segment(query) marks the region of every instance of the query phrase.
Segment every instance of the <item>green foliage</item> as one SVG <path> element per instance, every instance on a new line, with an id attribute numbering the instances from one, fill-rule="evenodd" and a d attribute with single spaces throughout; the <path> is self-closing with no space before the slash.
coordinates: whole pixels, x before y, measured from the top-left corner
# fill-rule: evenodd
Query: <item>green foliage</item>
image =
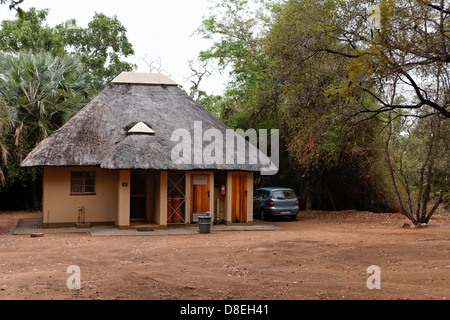
<path id="1" fill-rule="evenodd" d="M 265 34 L 269 29 L 270 16 L 273 10 L 278 7 L 274 1 L 264 0 L 253 1 L 241 0 L 222 0 L 213 7 L 211 16 L 203 20 L 202 25 L 198 28 L 197 33 L 202 35 L 206 39 L 210 39 L 214 41 L 212 47 L 200 53 L 200 60 L 215 60 L 222 70 L 231 67 L 230 74 L 233 80 L 228 84 L 227 97 L 234 100 L 242 98 L 255 87 L 260 84 L 261 71 L 264 70 L 271 61 L 262 49 L 263 44 L 262 40 Z"/>
<path id="2" fill-rule="evenodd" d="M 121 60 L 134 54 L 133 48 L 126 35 L 126 29 L 116 17 L 109 17 L 100 13 L 96 13 L 86 29 L 78 27 L 75 20 L 70 20 L 55 27 L 57 32 L 61 37 L 68 52 L 72 52 L 81 59 L 89 73 L 107 82 L 111 81 L 114 77 L 124 71 L 130 72 L 137 66 Z"/>
<path id="3" fill-rule="evenodd" d="M 135 53 L 127 38 L 125 28 L 116 17 L 108 17 L 103 14 L 96 13 L 86 28 L 79 27 L 74 19 L 69 20 L 52 27 L 45 23 L 50 10 L 37 10 L 33 8 L 24 13 L 17 5 L 22 1 L 11 1 L 11 8 L 17 10 L 18 18 L 14 20 L 2 20 L 0 31 L 0 189 L 0 201 L 3 207 L 9 197 L 26 194 L 12 204 L 14 209 L 23 208 L 38 208 L 39 184 L 42 174 L 42 169 L 22 169 L 19 164 L 40 142 L 60 127 L 96 95 L 106 83 L 123 71 L 131 71 L 136 67 L 123 59 Z M 1 0 L 1 4 L 8 2 Z"/>
<path id="4" fill-rule="evenodd" d="M 22 19 L 24 18 L 25 14 L 24 12 L 18 5 L 22 3 L 25 0 L 9 0 L 9 8 L 10 10 L 14 10 L 17 11 L 18 16 Z M 0 5 L 5 4 L 8 2 L 8 0 L 0 0 Z"/>
<path id="5" fill-rule="evenodd" d="M 3 20 L 1 24 L 0 37 L 0 51 L 13 53 L 22 50 L 32 50 L 36 52 L 41 50 L 50 52 L 56 55 L 64 54 L 64 44 L 61 38 L 56 34 L 54 30 L 47 25 L 44 25 L 49 9 L 37 11 L 33 8 L 28 11 L 23 19 L 9 20 Z"/>
<path id="6" fill-rule="evenodd" d="M 18 57 L 3 55 L 0 64 L 0 73 L 2 77 L 0 88 L 1 95 L 11 109 L 14 116 L 10 121 L 17 123 L 29 118 L 39 119 L 41 121 L 42 129 L 48 133 L 64 122 L 67 116 L 62 115 L 70 109 L 77 110 L 86 102 L 92 92 L 90 76 L 83 71 L 83 64 L 77 59 L 65 56 L 54 56 L 46 52 L 36 54 L 23 52 Z"/>
<path id="7" fill-rule="evenodd" d="M 84 71 L 106 84 L 122 71 L 132 71 L 136 66 L 122 60 L 134 54 L 134 50 L 126 35 L 126 29 L 116 17 L 108 17 L 103 14 L 96 13 L 86 28 L 79 27 L 75 19 L 69 20 L 54 27 L 44 24 L 50 10 L 37 10 L 32 8 L 25 13 L 24 19 L 8 20 L 2 21 L 0 33 L 0 51 L 14 53 L 24 50 L 35 52 L 45 51 L 57 56 L 69 55 L 77 57 L 84 63 Z"/>
<path id="8" fill-rule="evenodd" d="M 339 54 L 347 58 L 349 64 L 346 85 L 342 90 L 351 93 L 363 93 L 367 96 L 377 100 L 377 105 L 366 105 L 359 103 L 362 112 L 375 114 L 392 110 L 401 109 L 410 115 L 425 114 L 442 114 L 449 119 L 450 115 L 448 109 L 448 98 L 442 99 L 435 93 L 448 85 L 448 79 L 449 65 L 450 60 L 446 49 L 449 38 L 450 25 L 449 20 L 450 15 L 448 11 L 433 5 L 429 1 L 417 0 L 386 0 L 381 2 L 360 0 L 340 1 L 338 8 L 340 24 L 328 33 L 328 37 L 338 39 L 345 50 L 336 50 L 328 45 L 312 43 L 307 46 L 311 51 L 322 51 L 332 55 Z M 400 80 L 410 90 L 406 90 L 408 99 L 399 104 L 392 103 L 390 94 L 394 89 L 394 84 Z M 369 23 L 371 17 L 370 4 L 375 5 L 379 11 L 378 15 L 379 25 L 375 27 Z M 430 82 L 430 76 L 435 78 Z"/>
<path id="9" fill-rule="evenodd" d="M 220 66 L 230 68 L 232 80 L 224 96 L 226 102 L 223 117 L 226 123 L 235 128 L 281 129 L 282 161 L 278 177 L 258 177 L 258 184 L 289 185 L 296 188 L 303 198 L 312 196 L 315 207 L 325 209 L 356 207 L 377 210 L 383 207 L 381 196 L 369 189 L 374 185 L 375 178 L 367 173 L 371 161 L 380 156 L 375 150 L 373 135 L 380 127 L 374 120 L 361 127 L 349 126 L 341 110 L 350 106 L 352 101 L 359 99 L 360 95 L 340 93 L 348 73 L 347 59 L 337 56 L 331 59 L 323 52 L 312 52 L 303 45 L 309 41 L 346 51 L 337 40 L 329 37 L 327 33 L 335 29 L 340 22 L 336 13 L 337 1 L 307 1 L 289 1 L 282 4 L 266 6 L 272 2 L 258 2 L 259 6 L 252 6 L 253 10 L 248 9 L 249 1 L 222 1 L 218 3 L 210 17 L 204 20 L 200 32 L 215 42 L 210 49 L 201 53 L 201 58 L 216 60 Z M 357 193 L 360 199 L 354 198 Z"/>
<path id="10" fill-rule="evenodd" d="M 223 117 L 223 111 L 225 108 L 224 104 L 225 104 L 224 98 L 222 96 L 218 95 L 210 95 L 208 94 L 204 91 L 200 90 L 198 93 L 198 97 L 197 97 L 196 101 L 200 104 L 209 112 L 217 118 L 220 119 Z"/>
<path id="11" fill-rule="evenodd" d="M 394 178 L 392 182 L 399 191 L 398 202 L 399 210 L 415 223 L 427 223 L 441 202 L 448 207 L 448 188 L 450 168 L 450 146 L 448 140 L 449 128 L 444 119 L 435 117 L 419 118 L 410 121 L 400 118 L 390 123 L 391 136 L 387 138 L 390 144 L 388 151 L 393 170 Z"/>
<path id="12" fill-rule="evenodd" d="M 2 153 L 2 161 L 0 161 L 0 172 L 1 185 L 8 186 L 19 184 L 24 184 L 28 181 L 36 179 L 37 170 L 24 170 L 20 169 L 20 163 L 29 152 L 40 142 L 61 126 L 76 112 L 89 101 L 95 91 L 92 85 L 90 76 L 83 71 L 83 64 L 77 59 L 66 56 L 54 56 L 47 52 L 35 53 L 22 52 L 18 57 L 3 54 L 0 61 L 0 146 Z"/>
<path id="13" fill-rule="evenodd" d="M 448 118 L 449 82 L 448 32 L 450 26 L 448 9 L 422 0 L 377 1 L 357 0 L 290 0 L 273 5 L 268 1 L 220 0 L 198 30 L 204 37 L 214 42 L 209 49 L 200 53 L 202 59 L 216 61 L 223 70 L 230 70 L 231 81 L 223 98 L 222 117 L 231 127 L 254 128 L 277 128 L 281 130 L 283 159 L 278 177 L 258 178 L 258 184 L 274 184 L 296 186 L 298 191 L 317 208 L 356 208 L 374 210 L 397 209 L 424 222 L 431 216 L 439 203 L 447 199 L 449 146 L 442 137 L 448 137 L 448 126 L 443 119 Z M 437 204 L 427 213 L 427 204 L 431 198 Z M 396 198 L 405 205 L 395 206 Z"/>

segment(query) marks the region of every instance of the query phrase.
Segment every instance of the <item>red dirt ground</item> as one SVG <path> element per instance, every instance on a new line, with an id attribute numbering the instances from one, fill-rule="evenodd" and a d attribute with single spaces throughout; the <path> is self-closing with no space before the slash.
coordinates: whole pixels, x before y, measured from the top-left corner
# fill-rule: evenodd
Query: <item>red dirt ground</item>
<path id="1" fill-rule="evenodd" d="M 46 234 L 41 238 L 11 235 L 19 218 L 39 217 L 40 213 L 0 213 L 0 300 L 84 300 L 91 299 L 114 300 L 306 300 L 395 300 L 399 299 L 426 300 L 450 299 L 450 267 L 449 252 L 450 216 L 435 216 L 426 228 L 413 229 L 401 227 L 407 220 L 400 215 L 351 211 L 341 212 L 300 212 L 297 221 L 273 221 L 267 222 L 285 228 L 277 231 L 231 231 L 189 235 L 91 237 L 87 234 Z M 81 273 L 81 290 L 69 290 L 66 284 L 68 277 L 67 268 L 72 265 L 80 266 Z M 380 266 L 381 273 L 381 289 L 369 290 L 367 286 L 367 268 L 372 265 Z"/>

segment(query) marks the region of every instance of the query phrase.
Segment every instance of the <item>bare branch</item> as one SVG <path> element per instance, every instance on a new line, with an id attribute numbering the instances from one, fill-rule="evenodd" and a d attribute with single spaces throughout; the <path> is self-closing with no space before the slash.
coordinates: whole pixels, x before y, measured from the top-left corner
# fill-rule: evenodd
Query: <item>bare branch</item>
<path id="1" fill-rule="evenodd" d="M 432 4 L 427 4 L 428 7 L 435 9 L 439 11 L 441 11 L 447 14 L 450 14 L 450 10 L 448 9 L 443 8 L 438 5 Z"/>
<path id="2" fill-rule="evenodd" d="M 150 73 L 155 73 L 153 72 L 159 73 L 163 73 L 162 62 L 161 57 L 156 57 L 158 58 L 154 59 L 150 56 L 147 54 L 145 54 L 144 58 L 141 59 L 147 64 Z"/>
<path id="3" fill-rule="evenodd" d="M 189 62 L 189 68 L 190 68 L 192 72 L 189 78 L 188 78 L 193 85 L 193 86 L 190 93 L 191 98 L 194 98 L 197 94 L 198 93 L 200 84 L 204 78 L 205 77 L 209 77 L 213 73 L 212 69 L 211 71 L 206 67 L 208 67 L 206 62 L 203 63 L 199 66 L 194 66 L 194 61 L 192 60 L 190 61 Z"/>

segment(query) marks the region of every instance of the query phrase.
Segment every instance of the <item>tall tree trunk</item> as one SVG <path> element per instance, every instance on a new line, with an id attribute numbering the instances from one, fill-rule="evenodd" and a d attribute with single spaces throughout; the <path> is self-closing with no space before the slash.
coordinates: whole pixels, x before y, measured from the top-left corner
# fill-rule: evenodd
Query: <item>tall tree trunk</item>
<path id="1" fill-rule="evenodd" d="M 311 209 L 312 211 L 312 200 L 311 193 L 308 191 L 306 191 L 306 210 L 310 211 Z"/>
<path id="2" fill-rule="evenodd" d="M 395 178 L 394 171 L 394 169 L 390 158 L 389 147 L 392 134 L 392 126 L 391 122 L 392 118 L 391 116 L 391 112 L 389 112 L 388 115 L 388 136 L 386 140 L 385 147 L 385 151 L 384 149 L 386 161 L 389 171 L 389 173 L 394 190 L 395 194 L 396 195 L 399 207 L 401 213 L 408 217 L 409 219 L 414 220 L 407 212 L 404 207 L 403 202 L 400 195 Z"/>
<path id="3" fill-rule="evenodd" d="M 443 187 L 442 187 L 440 195 L 438 200 L 428 214 L 423 222 L 427 224 L 436 210 L 437 210 L 438 206 L 442 203 L 443 199 L 444 196 L 447 191 L 448 185 L 449 180 L 447 176 L 444 183 Z"/>
<path id="4" fill-rule="evenodd" d="M 312 199 L 311 184 L 310 179 L 311 178 L 307 177 L 305 189 L 306 203 L 306 210 L 308 211 L 312 210 Z"/>
<path id="5" fill-rule="evenodd" d="M 433 125 L 431 125 L 431 130 L 428 155 L 427 156 L 428 160 L 427 173 L 427 180 L 426 182 L 427 184 L 423 194 L 421 213 L 420 217 L 419 222 L 423 222 L 426 220 L 428 203 L 430 196 L 432 180 L 432 174 L 434 163 L 434 158 L 432 157 L 434 148 L 434 145 L 436 137 L 436 133 L 433 129 Z M 440 124 L 439 122 L 437 130 L 439 130 Z"/>
<path id="6" fill-rule="evenodd" d="M 411 217 L 415 216 L 413 214 L 413 208 L 411 196 L 410 188 L 407 176 L 403 169 L 403 157 L 407 147 L 409 143 L 409 138 L 408 140 L 405 144 L 400 156 L 400 174 L 403 180 L 403 184 L 407 194 L 408 206 L 408 213 Z"/>
<path id="7" fill-rule="evenodd" d="M 423 188 L 423 182 L 425 169 L 427 160 L 426 161 L 422 166 L 420 171 L 419 190 L 417 199 L 416 212 L 416 219 L 419 220 L 420 218 L 421 207 L 421 203 Z"/>
<path id="8" fill-rule="evenodd" d="M 31 204 L 31 208 L 32 210 L 36 210 L 38 206 L 37 203 L 37 183 L 35 178 L 33 178 L 31 185 Z"/>
<path id="9" fill-rule="evenodd" d="M 407 217 L 413 222 L 415 223 L 415 220 L 412 214 L 408 214 L 408 213 L 404 206 L 396 181 L 394 172 L 394 168 L 390 156 L 389 149 L 390 143 L 392 136 L 392 111 L 388 111 L 388 134 L 385 145 L 385 151 L 384 149 L 386 161 L 389 171 L 389 173 L 392 183 L 399 207 L 401 213 Z M 396 97 L 396 88 L 398 77 L 395 77 L 393 85 L 393 91 L 390 100 L 391 105 L 393 105 L 395 101 Z"/>
<path id="10" fill-rule="evenodd" d="M 424 192 L 422 202 L 422 209 L 420 218 L 419 222 L 423 222 L 425 219 L 427 212 L 427 208 L 430 194 L 431 190 L 431 179 L 432 177 L 433 159 L 430 159 L 427 170 L 427 185 Z"/>

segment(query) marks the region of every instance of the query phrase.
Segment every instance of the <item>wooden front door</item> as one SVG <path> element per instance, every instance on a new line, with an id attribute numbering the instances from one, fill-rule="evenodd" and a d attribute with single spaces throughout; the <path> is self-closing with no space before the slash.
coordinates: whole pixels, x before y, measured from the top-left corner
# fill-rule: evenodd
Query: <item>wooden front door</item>
<path id="1" fill-rule="evenodd" d="M 237 222 L 246 223 L 247 221 L 247 174 L 232 174 L 232 192 L 231 196 L 232 208 L 232 223 L 239 223 Z"/>
<path id="2" fill-rule="evenodd" d="M 146 213 L 146 200 L 147 172 L 136 171 L 131 173 L 131 181 L 130 218 L 131 221 L 143 221 L 147 220 Z"/>
<path id="3" fill-rule="evenodd" d="M 191 221 L 193 221 L 194 214 L 204 214 L 210 211 L 210 183 L 209 174 L 196 174 L 191 176 Z"/>

